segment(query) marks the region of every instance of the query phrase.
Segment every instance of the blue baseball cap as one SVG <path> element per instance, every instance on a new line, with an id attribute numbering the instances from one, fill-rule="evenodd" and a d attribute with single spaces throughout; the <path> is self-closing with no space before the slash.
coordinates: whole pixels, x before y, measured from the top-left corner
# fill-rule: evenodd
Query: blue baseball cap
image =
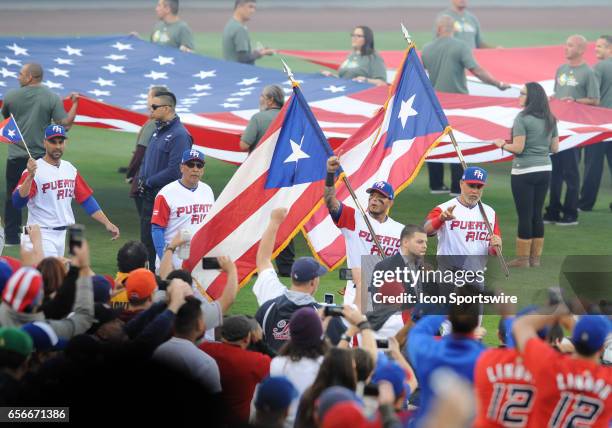
<path id="1" fill-rule="evenodd" d="M 38 321 L 26 324 L 21 327 L 32 339 L 35 351 L 50 351 L 61 350 L 65 348 L 68 341 L 64 339 L 59 338 L 51 326 L 45 322 Z"/>
<path id="2" fill-rule="evenodd" d="M 63 125 L 55 124 L 51 124 L 46 127 L 45 132 L 45 139 L 48 140 L 58 137 L 65 139 L 67 138 L 66 134 L 66 130 Z"/>
<path id="3" fill-rule="evenodd" d="M 373 183 L 371 187 L 366 190 L 366 193 L 371 193 L 375 191 L 383 195 L 391 200 L 395 199 L 394 198 L 394 190 L 391 184 L 385 181 L 378 181 Z"/>
<path id="4" fill-rule="evenodd" d="M 9 263 L 4 260 L 5 259 L 0 259 L 0 292 L 2 292 L 8 280 L 12 275 L 13 274 L 13 270 Z"/>
<path id="5" fill-rule="evenodd" d="M 463 181 L 467 183 L 481 184 L 484 185 L 486 184 L 488 174 L 486 170 L 480 167 L 468 167 L 466 170 L 465 168 L 462 178 Z"/>
<path id="6" fill-rule="evenodd" d="M 396 397 L 404 396 L 407 397 L 411 394 L 410 388 L 406 381 L 406 373 L 402 367 L 394 361 L 388 360 L 386 363 L 378 364 L 372 378 L 372 383 L 377 383 L 381 381 L 387 381 L 391 383 Z"/>
<path id="7" fill-rule="evenodd" d="M 298 397 L 298 392 L 294 385 L 285 376 L 269 376 L 261 382 L 257 390 L 254 404 L 257 409 L 262 410 L 277 410 L 286 409 L 291 405 L 292 401 Z"/>
<path id="8" fill-rule="evenodd" d="M 600 315 L 582 315 L 574 327 L 572 335 L 572 342 L 577 349 L 577 350 L 592 354 L 596 352 L 602 348 L 608 335 L 611 333 L 610 322 L 604 317 Z"/>
<path id="9" fill-rule="evenodd" d="M 205 157 L 203 153 L 197 150 L 193 149 L 188 149 L 183 152 L 182 159 L 181 163 L 184 164 L 190 161 L 194 160 L 198 160 L 202 162 L 203 164 L 205 161 Z"/>
<path id="10" fill-rule="evenodd" d="M 328 271 L 313 258 L 311 257 L 301 257 L 294 262 L 292 266 L 291 273 L 291 277 L 294 281 L 299 282 L 306 282 L 323 275 Z"/>
<path id="11" fill-rule="evenodd" d="M 339 386 L 334 386 L 326 389 L 321 393 L 317 402 L 317 408 L 319 420 L 323 420 L 327 412 L 336 404 L 346 402 L 352 402 L 362 406 L 363 404 L 362 400 L 356 395 L 356 393 L 345 387 Z"/>

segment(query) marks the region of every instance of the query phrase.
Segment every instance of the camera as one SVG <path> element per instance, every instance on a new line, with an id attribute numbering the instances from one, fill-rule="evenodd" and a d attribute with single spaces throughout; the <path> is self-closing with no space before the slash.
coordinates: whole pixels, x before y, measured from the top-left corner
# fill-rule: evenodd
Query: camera
<path id="1" fill-rule="evenodd" d="M 83 242 L 85 226 L 81 224 L 75 224 L 68 227 L 69 254 L 74 255 L 74 247 L 81 247 Z"/>
<path id="2" fill-rule="evenodd" d="M 378 349 L 388 349 L 389 345 L 389 343 L 388 339 L 376 339 L 376 345 Z"/>
<path id="3" fill-rule="evenodd" d="M 324 303 L 327 305 L 333 305 L 334 303 L 334 295 L 331 293 L 325 293 L 324 296 Z"/>
<path id="4" fill-rule="evenodd" d="M 351 280 L 353 279 L 352 270 L 348 268 L 341 268 L 339 271 L 339 279 L 342 280 Z"/>
<path id="5" fill-rule="evenodd" d="M 211 270 L 220 269 L 220 266 L 217 257 L 206 257 L 202 258 L 202 269 L 207 270 Z"/>
<path id="6" fill-rule="evenodd" d="M 331 305 L 329 306 L 325 306 L 324 309 L 324 316 L 342 316 L 343 314 L 343 306 Z"/>

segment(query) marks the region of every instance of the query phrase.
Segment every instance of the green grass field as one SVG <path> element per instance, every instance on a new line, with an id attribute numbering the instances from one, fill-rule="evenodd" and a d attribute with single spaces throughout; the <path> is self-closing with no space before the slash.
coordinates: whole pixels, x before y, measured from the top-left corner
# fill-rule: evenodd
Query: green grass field
<path id="1" fill-rule="evenodd" d="M 77 221 L 86 225 L 86 233 L 93 251 L 93 267 L 96 272 L 113 274 L 116 270 L 116 252 L 128 240 L 139 239 L 138 219 L 133 201 L 128 196 L 128 186 L 117 169 L 128 164 L 136 135 L 76 126 L 71 131 L 65 158 L 75 164 L 94 189 L 97 200 L 111 220 L 120 227 L 122 235 L 119 241 L 111 242 L 102 226 L 88 218 L 80 207 L 74 206 Z M 612 254 L 612 245 L 609 234 L 612 224 L 612 214 L 608 207 L 612 197 L 612 180 L 606 167 L 597 204 L 593 212 L 581 214 L 579 227 L 546 226 L 545 254 L 559 256 L 574 254 L 585 255 L 597 255 Z M 499 215 L 507 259 L 513 254 L 516 229 L 516 216 L 510 188 L 510 163 L 484 165 L 489 171 L 489 182 L 484 197 L 485 202 L 494 207 Z M 392 212 L 393 217 L 403 223 L 421 223 L 431 208 L 447 199 L 448 195 L 429 195 L 426 171 L 422 171 L 411 186 L 398 196 Z M 348 32 L 314 33 L 259 33 L 251 35 L 253 40 L 277 48 L 312 49 L 348 49 Z M 579 32 L 592 39 L 597 36 L 597 32 L 574 29 L 561 32 L 487 32 L 486 37 L 490 43 L 508 46 L 559 44 L 570 34 Z M 539 269 L 512 271 L 511 280 L 504 287 L 509 290 L 524 291 L 536 286 L 552 285 L 557 282 L 558 272 L 554 266 L 544 266 Z M 209 158 L 203 180 L 211 185 L 217 196 L 237 167 Z M 220 57 L 220 34 L 197 34 L 197 45 L 203 48 L 200 53 Z M 233 312 L 238 313 L 255 313 L 256 303 L 249 284 L 240 291 Z M 405 45 L 399 32 L 377 33 L 377 48 L 382 49 L 403 49 Z M 343 285 L 334 271 L 323 277 L 317 298 L 322 299 L 323 293 L 339 291 Z M 485 318 L 485 326 L 489 331 L 486 343 L 495 344 L 496 316 Z M 299 60 L 290 60 L 293 71 L 315 71 L 320 68 Z M 304 239 L 299 235 L 296 240 L 297 255 L 309 254 Z M 427 33 L 412 34 L 419 47 L 431 37 Z M 258 65 L 278 68 L 277 58 L 264 58 Z M 4 163 L 6 156 L 6 145 L 0 145 L 0 162 Z M 5 249 L 4 254 L 17 255 L 19 251 L 14 247 Z M 435 240 L 430 240 L 429 252 L 435 255 Z M 0 199 L 5 199 L 4 184 L 0 189 Z"/>

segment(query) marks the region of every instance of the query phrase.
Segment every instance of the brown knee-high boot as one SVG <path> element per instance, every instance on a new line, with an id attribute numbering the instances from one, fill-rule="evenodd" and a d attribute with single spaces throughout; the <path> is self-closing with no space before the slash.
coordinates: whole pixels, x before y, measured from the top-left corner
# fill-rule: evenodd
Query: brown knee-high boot
<path id="1" fill-rule="evenodd" d="M 530 266 L 535 267 L 540 266 L 540 262 L 542 251 L 543 253 L 544 238 L 533 238 L 531 245 L 529 261 L 530 262 Z"/>
<path id="2" fill-rule="evenodd" d="M 524 268 L 530 266 L 530 253 L 532 245 L 532 239 L 527 240 L 518 238 L 516 240 L 516 252 L 517 258 L 509 262 L 508 263 L 508 267 L 513 267 Z"/>

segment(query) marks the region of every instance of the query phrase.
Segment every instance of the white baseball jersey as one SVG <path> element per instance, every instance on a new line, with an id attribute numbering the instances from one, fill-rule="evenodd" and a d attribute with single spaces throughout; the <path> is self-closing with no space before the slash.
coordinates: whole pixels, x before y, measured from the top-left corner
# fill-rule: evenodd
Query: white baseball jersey
<path id="1" fill-rule="evenodd" d="M 196 189 L 189 189 L 182 185 L 179 179 L 163 187 L 157 195 L 155 200 L 151 223 L 166 228 L 164 236 L 167 245 L 180 229 L 185 229 L 190 230 L 192 237 L 200 227 L 206 215 L 211 209 L 214 202 L 214 195 L 212 189 L 205 183 L 199 182 Z"/>
<path id="2" fill-rule="evenodd" d="M 36 160 L 37 168 L 29 195 L 27 225 L 38 225 L 51 228 L 72 225 L 75 221 L 71 205 L 73 197 L 81 204 L 92 195 L 93 191 L 70 162 L 61 160 L 58 166 L 51 165 L 42 158 Z M 18 188 L 29 174 L 25 169 L 18 184 Z"/>
<path id="3" fill-rule="evenodd" d="M 453 213 L 455 219 L 444 222 L 437 230 L 438 242 L 437 251 L 437 255 L 458 255 L 477 256 L 489 254 L 490 235 L 478 206 L 468 207 L 462 204 L 458 198 L 454 198 L 434 208 L 427 216 L 427 220 L 434 220 L 439 217 L 442 212 L 451 206 L 455 206 Z M 495 211 L 489 206 L 483 203 L 484 210 L 491 224 L 494 234 L 501 236 L 498 222 Z"/>
<path id="4" fill-rule="evenodd" d="M 379 254 L 378 249 L 361 214 L 354 208 L 341 203 L 339 218 L 334 220 L 337 226 L 345 238 L 347 257 L 347 264 L 348 268 L 361 268 L 361 255 L 372 255 Z M 366 212 L 373 229 L 383 249 L 385 258 L 391 256 L 397 253 L 400 247 L 400 236 L 404 225 L 388 217 L 382 223 L 372 217 Z"/>

